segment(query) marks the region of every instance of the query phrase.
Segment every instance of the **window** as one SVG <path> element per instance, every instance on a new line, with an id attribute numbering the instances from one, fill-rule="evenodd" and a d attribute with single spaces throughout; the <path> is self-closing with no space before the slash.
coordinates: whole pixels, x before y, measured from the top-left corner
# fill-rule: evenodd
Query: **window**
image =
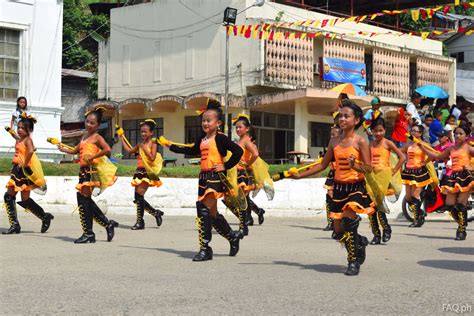
<path id="1" fill-rule="evenodd" d="M 140 123 L 145 119 L 139 119 L 137 120 L 123 120 L 122 124 L 124 130 L 124 134 L 131 144 L 133 146 L 141 141 L 140 128 Z M 153 137 L 158 137 L 163 135 L 163 118 L 154 118 L 154 120 L 157 124 L 154 130 Z M 132 155 L 123 149 L 122 148 L 123 159 L 136 159 L 135 155 Z M 158 146 L 158 152 L 163 155 L 163 148 L 160 146 Z"/>
<path id="2" fill-rule="evenodd" d="M 186 116 L 185 119 L 185 143 L 194 143 L 202 134 L 203 133 L 201 120 L 201 116 Z M 198 157 L 200 156 L 199 154 L 195 156 L 185 155 L 186 158 Z"/>
<path id="3" fill-rule="evenodd" d="M 311 147 L 327 147 L 329 143 L 330 139 L 330 132 L 332 124 L 323 123 L 311 122 Z"/>
<path id="4" fill-rule="evenodd" d="M 262 112 L 251 111 L 250 113 L 250 117 L 251 123 L 253 126 L 263 126 L 262 121 Z"/>
<path id="5" fill-rule="evenodd" d="M 20 36 L 20 32 L 15 30 L 0 28 L 0 100 L 9 101 L 15 101 L 18 96 L 19 84 L 19 76 Z"/>
<path id="6" fill-rule="evenodd" d="M 464 63 L 464 52 L 456 52 L 458 53 L 454 53 L 450 54 L 451 57 L 456 59 L 457 63 Z"/>

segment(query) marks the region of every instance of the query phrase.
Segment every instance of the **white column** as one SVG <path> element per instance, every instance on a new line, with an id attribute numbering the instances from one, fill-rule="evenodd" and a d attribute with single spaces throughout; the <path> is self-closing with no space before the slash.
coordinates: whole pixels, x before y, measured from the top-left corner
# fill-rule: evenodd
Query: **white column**
<path id="1" fill-rule="evenodd" d="M 294 140 L 295 146 L 294 150 L 299 151 L 305 152 L 307 153 L 309 149 L 308 136 L 309 128 L 308 124 L 308 120 L 307 101 L 305 100 L 297 100 L 295 104 L 295 128 L 294 132 L 295 132 Z"/>

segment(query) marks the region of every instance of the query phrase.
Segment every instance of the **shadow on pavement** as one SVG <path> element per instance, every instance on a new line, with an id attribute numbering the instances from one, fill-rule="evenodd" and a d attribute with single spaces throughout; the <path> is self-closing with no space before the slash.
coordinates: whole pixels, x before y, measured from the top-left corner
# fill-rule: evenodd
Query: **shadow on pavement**
<path id="1" fill-rule="evenodd" d="M 442 252 L 457 254 L 468 255 L 474 255 L 474 248 L 470 247 L 445 247 L 443 248 L 439 248 L 438 250 Z"/>
<path id="2" fill-rule="evenodd" d="M 146 247 L 126 246 L 121 246 L 121 247 L 138 249 L 149 250 L 159 251 L 177 255 L 182 258 L 191 259 L 192 259 L 197 252 L 198 251 L 187 251 L 174 249 L 166 248 L 150 248 Z M 222 254 L 218 254 L 214 253 L 213 256 L 216 257 L 224 257 L 229 255 Z"/>
<path id="3" fill-rule="evenodd" d="M 408 236 L 412 236 L 424 239 L 435 239 L 450 240 L 454 240 L 454 236 L 449 236 L 451 237 L 445 236 L 430 236 L 426 235 L 408 234 L 402 234 Z"/>
<path id="4" fill-rule="evenodd" d="M 323 228 L 317 227 L 306 226 L 296 225 L 286 225 L 289 227 L 299 228 L 311 230 L 316 230 L 323 231 Z"/>
<path id="5" fill-rule="evenodd" d="M 418 264 L 423 266 L 441 269 L 456 271 L 470 272 L 474 271 L 474 261 L 454 260 L 425 260 L 421 261 L 418 261 Z"/>
<path id="6" fill-rule="evenodd" d="M 298 267 L 302 269 L 314 270 L 319 272 L 328 273 L 343 273 L 345 272 L 347 267 L 341 265 L 319 264 L 311 264 L 307 265 L 295 262 L 281 261 L 273 261 L 273 264 L 279 265 L 283 265 L 293 267 Z"/>

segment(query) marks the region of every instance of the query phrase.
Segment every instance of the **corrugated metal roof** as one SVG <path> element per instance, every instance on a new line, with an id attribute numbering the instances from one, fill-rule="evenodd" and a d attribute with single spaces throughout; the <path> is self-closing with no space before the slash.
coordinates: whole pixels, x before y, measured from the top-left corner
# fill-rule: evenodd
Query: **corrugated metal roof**
<path id="1" fill-rule="evenodd" d="M 63 77 L 66 76 L 82 78 L 90 79 L 94 77 L 93 73 L 87 71 L 83 71 L 71 69 L 64 69 L 63 67 L 62 71 L 62 75 Z"/>

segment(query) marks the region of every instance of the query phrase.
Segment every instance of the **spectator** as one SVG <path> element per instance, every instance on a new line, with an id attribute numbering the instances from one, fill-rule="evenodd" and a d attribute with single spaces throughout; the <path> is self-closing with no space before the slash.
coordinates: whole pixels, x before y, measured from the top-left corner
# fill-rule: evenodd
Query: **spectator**
<path id="1" fill-rule="evenodd" d="M 449 110 L 449 106 L 448 99 L 437 99 L 436 104 L 436 105 L 434 108 L 433 113 L 437 110 L 441 111 L 442 115 L 441 121 L 443 125 L 444 126 L 447 119 L 450 114 Z"/>
<path id="2" fill-rule="evenodd" d="M 454 145 L 454 142 L 451 142 L 449 138 L 449 134 L 445 129 L 438 134 L 439 143 L 438 145 L 434 147 L 434 149 L 440 152 L 442 152 L 448 148 Z M 447 161 L 446 159 L 445 163 Z"/>
<path id="3" fill-rule="evenodd" d="M 374 138 L 370 129 L 370 126 L 373 120 L 377 118 L 382 117 L 382 113 L 379 109 L 381 104 L 380 98 L 377 96 L 373 98 L 371 102 L 372 108 L 368 110 L 364 116 L 364 119 L 363 126 L 368 136 L 369 141 L 372 141 Z"/>
<path id="4" fill-rule="evenodd" d="M 467 124 L 469 125 L 470 123 L 468 116 L 470 112 L 471 108 L 469 104 L 465 103 L 462 107 L 461 110 L 461 114 L 458 121 L 459 125 L 464 124 L 462 123 Z"/>
<path id="5" fill-rule="evenodd" d="M 455 124 L 456 120 L 454 115 L 449 115 L 446 122 L 445 127 L 444 125 L 444 130 L 448 132 L 448 135 L 451 142 L 454 142 L 454 137 L 453 132 L 457 125 Z"/>
<path id="6" fill-rule="evenodd" d="M 458 101 L 457 104 L 453 104 L 450 114 L 454 115 L 456 119 L 456 122 L 454 123 L 458 124 L 459 117 L 460 117 L 462 113 L 461 110 L 462 101 Z"/>
<path id="7" fill-rule="evenodd" d="M 424 118 L 423 129 L 424 127 L 423 138 L 425 141 L 429 141 L 429 127 L 433 120 L 433 116 L 430 114 L 426 114 Z"/>
<path id="8" fill-rule="evenodd" d="M 412 125 L 421 125 L 422 122 L 420 117 L 418 113 L 417 107 L 420 105 L 422 97 L 419 93 L 415 92 L 414 91 L 411 98 L 411 102 L 408 103 L 406 107 L 406 112 L 410 113 L 412 117 Z"/>
<path id="9" fill-rule="evenodd" d="M 442 115 L 441 111 L 438 110 L 434 112 L 434 119 L 432 123 L 430 124 L 429 133 L 430 137 L 429 141 L 433 146 L 437 146 L 439 144 L 438 135 L 439 134 L 443 131 L 443 127 L 441 121 Z"/>
<path id="10" fill-rule="evenodd" d="M 411 120 L 411 114 L 407 112 L 402 108 L 401 107 L 398 111 L 394 127 L 392 134 L 392 139 L 397 146 L 399 148 L 405 147 L 404 146 L 407 141 L 406 135 L 408 132 Z"/>

